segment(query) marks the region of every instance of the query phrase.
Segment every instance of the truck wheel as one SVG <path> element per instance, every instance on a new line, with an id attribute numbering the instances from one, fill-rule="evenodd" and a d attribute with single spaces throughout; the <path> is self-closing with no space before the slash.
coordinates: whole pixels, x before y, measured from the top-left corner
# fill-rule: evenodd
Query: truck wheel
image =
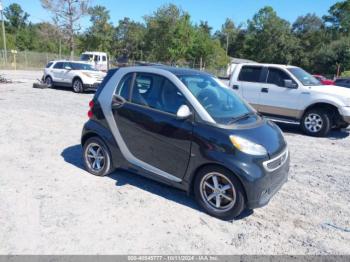
<path id="1" fill-rule="evenodd" d="M 329 132 L 331 128 L 331 118 L 329 114 L 326 110 L 322 109 L 311 109 L 305 113 L 301 121 L 301 127 L 304 133 L 308 135 L 318 137 L 322 137 L 326 136 Z"/>
<path id="2" fill-rule="evenodd" d="M 245 202 L 244 191 L 240 182 L 231 172 L 219 167 L 205 167 L 196 175 L 194 183 L 194 192 L 197 203 L 209 214 L 223 220 L 231 220 L 240 215 L 245 207 Z"/>

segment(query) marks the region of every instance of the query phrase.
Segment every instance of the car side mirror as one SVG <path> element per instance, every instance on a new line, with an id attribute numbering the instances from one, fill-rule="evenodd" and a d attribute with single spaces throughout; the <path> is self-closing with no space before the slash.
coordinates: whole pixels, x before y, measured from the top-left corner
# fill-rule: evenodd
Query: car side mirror
<path id="1" fill-rule="evenodd" d="M 66 66 L 65 69 L 67 70 L 71 70 L 72 68 L 68 66 Z"/>
<path id="2" fill-rule="evenodd" d="M 176 115 L 178 119 L 185 119 L 189 118 L 192 114 L 192 113 L 187 105 L 181 105 L 178 110 Z"/>
<path id="3" fill-rule="evenodd" d="M 290 79 L 286 79 L 285 81 L 284 79 L 284 87 L 292 89 L 297 89 L 298 87 L 298 85 L 291 80 Z"/>

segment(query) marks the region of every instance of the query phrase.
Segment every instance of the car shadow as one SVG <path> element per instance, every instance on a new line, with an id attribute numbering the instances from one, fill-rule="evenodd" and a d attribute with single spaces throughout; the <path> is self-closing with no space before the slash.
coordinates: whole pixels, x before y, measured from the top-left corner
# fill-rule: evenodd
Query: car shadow
<path id="1" fill-rule="evenodd" d="M 200 212 L 204 212 L 198 206 L 195 201 L 193 197 L 187 195 L 186 192 L 180 190 L 152 180 L 128 171 L 118 169 L 108 176 L 108 178 L 115 180 L 115 184 L 118 188 L 126 185 L 130 185 L 159 196 L 166 199 L 191 208 Z M 64 161 L 80 169 L 85 170 L 84 167 L 82 157 L 82 149 L 81 145 L 75 145 L 67 148 L 62 151 L 61 156 L 63 157 Z M 233 220 L 234 221 L 240 220 L 252 215 L 254 213 L 253 210 L 245 210 L 242 214 Z"/>
<path id="2" fill-rule="evenodd" d="M 275 122 L 281 129 L 284 133 L 295 134 L 300 135 L 307 136 L 307 135 L 303 133 L 298 124 L 290 124 L 278 122 Z M 340 130 L 331 130 L 327 137 L 328 138 L 331 140 L 338 140 L 347 138 L 350 134 L 350 129 L 342 129 Z"/>

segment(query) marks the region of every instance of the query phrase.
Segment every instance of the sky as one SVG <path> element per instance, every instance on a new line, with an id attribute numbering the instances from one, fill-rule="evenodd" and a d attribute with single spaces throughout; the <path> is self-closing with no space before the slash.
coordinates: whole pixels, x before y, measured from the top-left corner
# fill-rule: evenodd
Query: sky
<path id="1" fill-rule="evenodd" d="M 279 16 L 293 23 L 298 16 L 310 13 L 315 13 L 321 17 L 326 14 L 330 6 L 339 1 L 335 0 L 243 0 L 156 0 L 89 0 L 94 5 L 101 5 L 105 6 L 110 10 L 111 20 L 113 24 L 117 24 L 118 20 L 127 17 L 139 22 L 143 22 L 143 16 L 152 14 L 157 8 L 165 4 L 172 3 L 177 5 L 190 14 L 193 23 L 198 23 L 202 20 L 207 21 L 214 31 L 219 30 L 227 18 L 231 18 L 237 25 L 244 23 L 249 19 L 261 8 L 268 5 L 274 8 Z M 50 14 L 41 7 L 40 0 L 2 0 L 5 7 L 12 3 L 19 3 L 25 11 L 30 14 L 30 21 L 35 22 L 51 21 Z M 90 25 L 87 17 L 81 23 L 84 29 Z"/>

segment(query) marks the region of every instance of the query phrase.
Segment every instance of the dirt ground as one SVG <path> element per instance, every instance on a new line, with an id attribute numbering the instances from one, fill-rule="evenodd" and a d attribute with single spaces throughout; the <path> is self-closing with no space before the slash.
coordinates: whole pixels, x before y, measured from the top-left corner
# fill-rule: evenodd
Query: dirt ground
<path id="1" fill-rule="evenodd" d="M 225 222 L 211 217 L 200 211 L 194 201 L 184 193 L 130 173 L 120 171 L 103 178 L 92 176 L 82 169 L 80 137 L 82 127 L 87 118 L 88 103 L 94 94 L 76 94 L 66 89 L 32 89 L 33 80 L 41 77 L 41 72 L 17 71 L 0 71 L 5 77 L 22 82 L 13 84 L 0 84 L 0 254 L 233 254 L 350 254 L 350 130 L 334 132 L 327 138 L 313 138 L 302 135 L 296 126 L 281 125 L 289 144 L 291 155 L 291 166 L 290 179 L 266 207 L 245 214 L 240 220 Z"/>

